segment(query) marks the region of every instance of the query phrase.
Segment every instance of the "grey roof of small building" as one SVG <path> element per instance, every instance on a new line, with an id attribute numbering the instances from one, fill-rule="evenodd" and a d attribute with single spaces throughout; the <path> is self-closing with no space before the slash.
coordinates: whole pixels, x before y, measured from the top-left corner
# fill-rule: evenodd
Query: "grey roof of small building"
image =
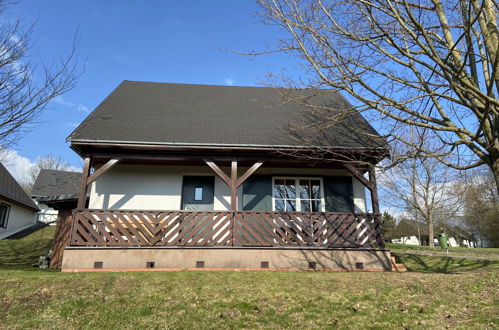
<path id="1" fill-rule="evenodd" d="M 4 165 L 0 163 L 0 198 L 10 201 L 16 204 L 30 209 L 35 211 L 39 211 L 39 209 L 35 203 L 19 184 L 9 172 Z"/>
<path id="2" fill-rule="evenodd" d="M 45 200 L 59 199 L 63 197 L 66 199 L 77 198 L 79 194 L 79 188 L 82 177 L 82 173 L 78 172 L 74 172 L 57 170 L 52 170 L 42 169 L 39 174 L 33 187 L 31 195 L 40 201 Z"/>
<path id="3" fill-rule="evenodd" d="M 352 107 L 340 93 L 329 90 L 296 89 L 292 90 L 278 89 L 267 87 L 250 87 L 203 85 L 124 81 L 73 131 L 68 140 L 74 142 L 91 142 L 181 145 L 281 147 L 316 146 L 353 149 L 360 148 L 386 148 L 386 143 L 358 111 L 354 111 L 341 122 L 330 126 L 330 120 L 326 126 L 323 117 L 335 113 L 326 109 L 343 109 Z M 293 97 L 303 97 L 304 101 L 315 106 L 313 112 L 301 102 L 288 102 L 282 93 L 291 93 Z"/>

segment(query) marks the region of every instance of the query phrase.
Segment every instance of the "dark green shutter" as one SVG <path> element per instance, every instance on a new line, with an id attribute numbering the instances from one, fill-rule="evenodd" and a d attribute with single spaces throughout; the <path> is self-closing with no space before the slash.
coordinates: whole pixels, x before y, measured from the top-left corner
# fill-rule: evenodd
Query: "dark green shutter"
<path id="1" fill-rule="evenodd" d="M 324 177 L 325 203 L 326 212 L 354 213 L 353 190 L 352 177 L 348 176 L 330 176 Z"/>
<path id="2" fill-rule="evenodd" d="M 242 209 L 246 211 L 272 211 L 272 176 L 268 175 L 251 175 L 243 184 L 243 198 Z"/>

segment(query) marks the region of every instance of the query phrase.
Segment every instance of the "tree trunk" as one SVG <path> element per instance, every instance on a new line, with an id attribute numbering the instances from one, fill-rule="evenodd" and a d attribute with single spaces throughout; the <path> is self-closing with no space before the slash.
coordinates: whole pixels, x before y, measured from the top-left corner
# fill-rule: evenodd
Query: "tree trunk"
<path id="1" fill-rule="evenodd" d="M 491 167 L 492 173 L 494 177 L 496 185 L 496 189 L 497 189 L 499 195 L 499 158 L 495 160 Z"/>
<path id="2" fill-rule="evenodd" d="M 430 217 L 430 219 L 428 219 L 428 240 L 429 240 L 428 244 L 430 248 L 434 248 L 434 236 L 433 225 L 433 221 Z"/>

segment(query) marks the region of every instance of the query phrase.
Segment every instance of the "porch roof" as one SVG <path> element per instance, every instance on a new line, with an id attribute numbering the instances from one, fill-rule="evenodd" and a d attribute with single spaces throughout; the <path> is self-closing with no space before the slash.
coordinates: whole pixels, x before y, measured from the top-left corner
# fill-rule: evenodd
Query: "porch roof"
<path id="1" fill-rule="evenodd" d="M 349 108 L 350 104 L 337 92 L 325 90 L 288 90 L 263 87 L 242 87 L 123 81 L 75 130 L 67 139 L 73 143 L 83 143 L 87 142 L 182 146 L 248 146 L 264 148 L 309 147 L 320 147 L 344 149 L 387 149 L 386 142 L 358 112 L 354 111 L 341 122 L 330 127 L 321 123 L 324 110 Z M 308 111 L 302 102 L 284 102 L 290 97 L 289 93 L 314 107 L 315 113 Z"/>

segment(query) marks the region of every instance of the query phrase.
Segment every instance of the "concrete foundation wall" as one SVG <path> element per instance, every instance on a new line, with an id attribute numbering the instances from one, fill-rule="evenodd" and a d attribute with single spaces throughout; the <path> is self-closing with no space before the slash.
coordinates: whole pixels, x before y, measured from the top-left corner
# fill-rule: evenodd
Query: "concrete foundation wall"
<path id="1" fill-rule="evenodd" d="M 207 166 L 172 166 L 150 165 L 132 165 L 120 164 L 110 170 L 100 177 L 91 185 L 90 192 L 89 208 L 100 209 L 128 209 L 151 210 L 177 210 L 181 208 L 182 179 L 186 175 L 206 175 L 215 176 L 215 187 L 214 210 L 230 210 L 230 188 Z M 264 168 L 256 170 L 256 174 L 303 176 L 312 175 L 339 176 L 350 175 L 346 170 L 330 169 L 288 168 Z M 353 187 L 355 211 L 361 213 L 366 212 L 366 206 L 365 187 L 353 177 Z M 242 200 L 242 185 L 238 190 L 238 200 Z M 247 168 L 240 168 L 240 176 Z M 222 168 L 227 174 L 231 171 L 227 168 Z"/>
<path id="2" fill-rule="evenodd" d="M 197 262 L 204 261 L 204 268 L 210 269 L 261 269 L 261 262 L 268 262 L 268 269 L 311 269 L 310 262 L 314 262 L 317 270 L 372 270 L 391 270 L 390 255 L 389 250 L 323 249 L 283 249 L 219 248 L 174 248 L 170 249 L 160 248 L 133 248 L 129 249 L 105 248 L 65 248 L 61 271 L 81 271 L 94 269 L 94 262 L 102 262 L 102 269 L 125 270 L 133 270 L 146 269 L 146 262 L 155 262 L 155 269 L 181 269 L 196 268 Z"/>

